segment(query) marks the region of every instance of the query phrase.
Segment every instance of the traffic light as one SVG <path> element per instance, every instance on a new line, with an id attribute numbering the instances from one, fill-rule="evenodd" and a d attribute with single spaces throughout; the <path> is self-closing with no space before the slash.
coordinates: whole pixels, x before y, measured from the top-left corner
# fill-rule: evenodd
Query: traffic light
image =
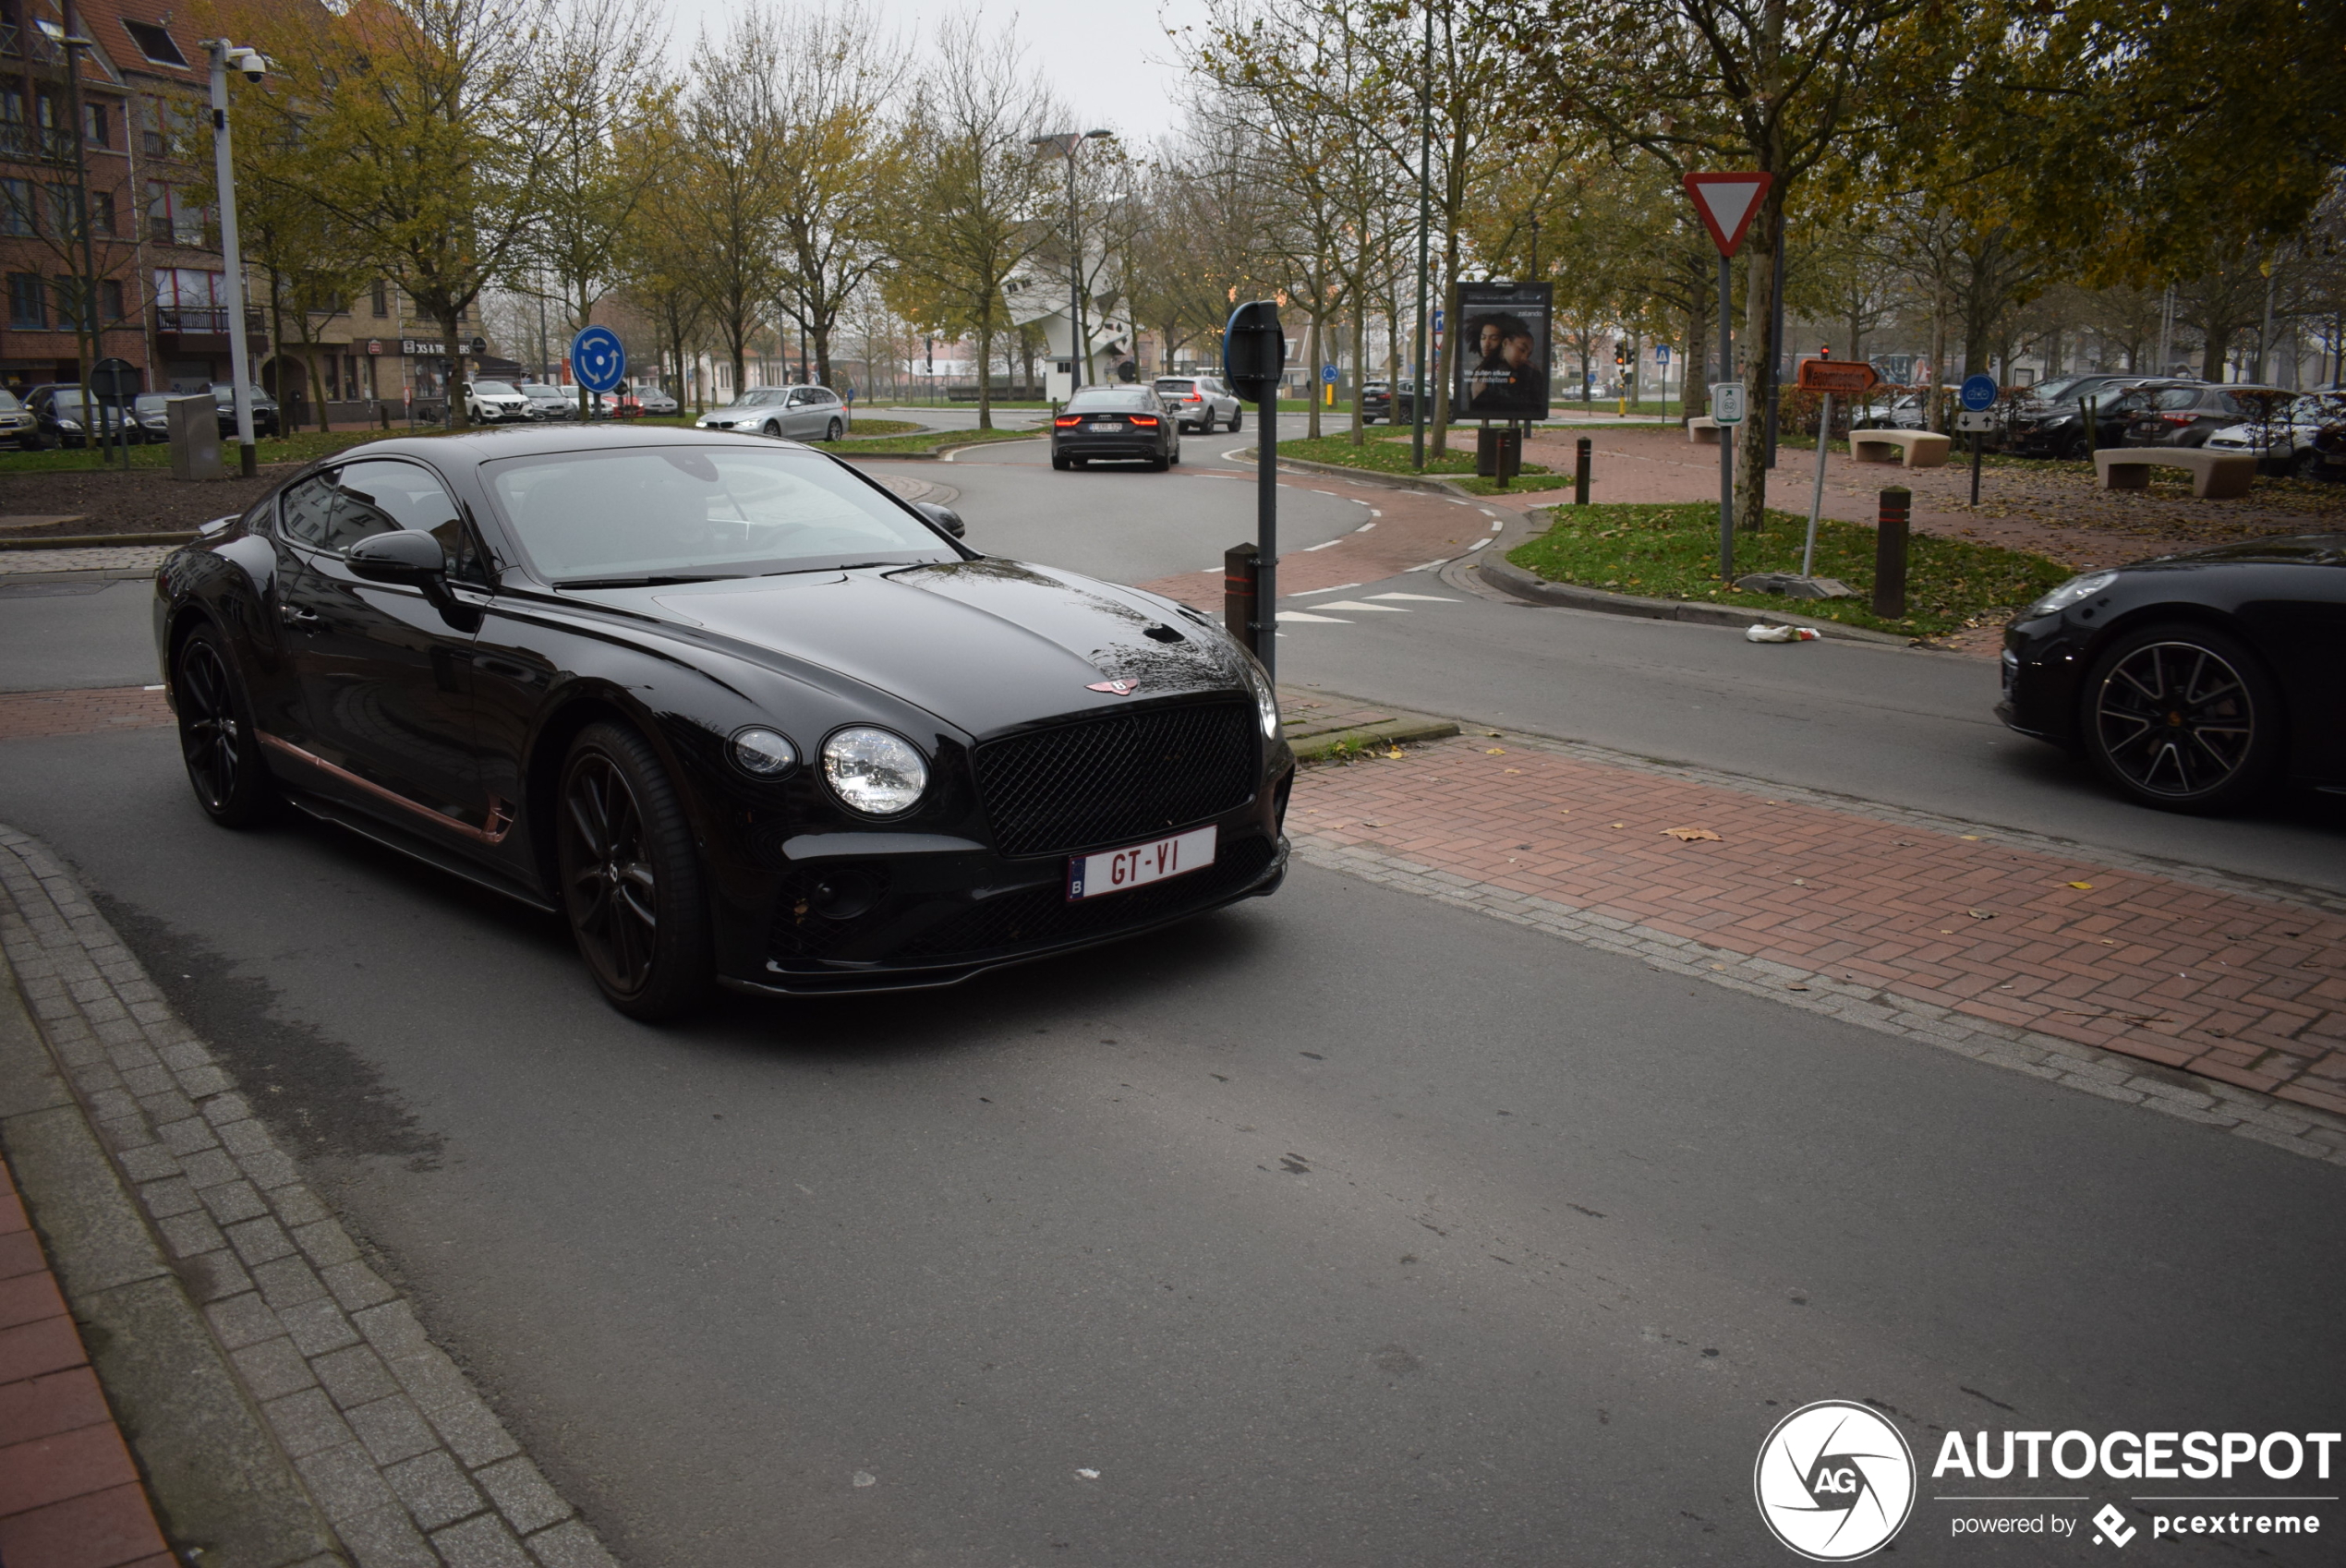
<path id="1" fill-rule="evenodd" d="M 1616 341 L 1614 358 L 1616 365 L 1626 367 L 1629 359 L 1628 346 L 1625 341 Z"/>

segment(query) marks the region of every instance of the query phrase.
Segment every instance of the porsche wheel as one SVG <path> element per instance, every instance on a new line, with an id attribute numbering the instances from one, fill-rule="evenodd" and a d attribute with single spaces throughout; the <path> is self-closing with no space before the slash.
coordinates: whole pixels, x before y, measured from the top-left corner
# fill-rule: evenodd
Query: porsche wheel
<path id="1" fill-rule="evenodd" d="M 2235 804 L 2255 794 L 2270 778 L 2280 753 L 2284 720 L 2279 693 L 2252 651 L 2219 631 L 2189 623 L 2145 627 L 2122 637 L 2097 658 L 2085 683 L 2081 732 L 2088 757 L 2106 781 L 2138 803 L 2170 810 L 2209 811 Z"/>
<path id="2" fill-rule="evenodd" d="M 711 937 L 700 868 L 681 804 L 657 756 L 639 735 L 616 724 L 597 723 L 585 730 L 574 742 L 563 768 L 556 810 L 557 855 L 564 909 L 582 956 L 599 988 L 617 1011 L 647 1021 L 676 1016 L 701 999 L 712 979 Z"/>
<path id="3" fill-rule="evenodd" d="M 199 802 L 213 822 L 239 829 L 261 824 L 272 815 L 276 797 L 262 757 L 248 699 L 220 633 L 209 624 L 196 628 L 182 643 L 175 665 L 175 694 L 183 759 Z"/>

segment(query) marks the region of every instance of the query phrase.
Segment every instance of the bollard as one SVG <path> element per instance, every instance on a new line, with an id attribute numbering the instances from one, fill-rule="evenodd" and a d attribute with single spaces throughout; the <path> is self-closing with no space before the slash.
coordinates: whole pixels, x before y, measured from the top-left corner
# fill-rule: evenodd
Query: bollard
<path id="1" fill-rule="evenodd" d="M 1872 608 L 1875 614 L 1887 619 L 1902 619 L 1905 613 L 1908 537 L 1911 491 L 1900 486 L 1880 490 Z"/>
<path id="2" fill-rule="evenodd" d="M 1574 488 L 1576 505 L 1589 504 L 1591 467 L 1592 440 L 1583 436 L 1577 440 Z"/>
<path id="3" fill-rule="evenodd" d="M 1257 600 L 1259 582 L 1259 552 L 1256 544 L 1250 542 L 1231 547 L 1225 552 L 1225 597 L 1224 625 L 1228 633 L 1251 652 L 1257 650 Z"/>

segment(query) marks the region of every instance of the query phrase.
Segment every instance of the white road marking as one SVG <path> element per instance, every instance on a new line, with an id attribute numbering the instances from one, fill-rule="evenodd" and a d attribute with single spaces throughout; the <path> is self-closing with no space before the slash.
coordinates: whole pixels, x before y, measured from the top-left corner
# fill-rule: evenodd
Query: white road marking
<path id="1" fill-rule="evenodd" d="M 1370 611 L 1385 613 L 1409 613 L 1397 606 L 1375 604 L 1356 600 L 1325 601 L 1314 608 L 1320 609 L 1341 609 L 1348 611 Z"/>
<path id="2" fill-rule="evenodd" d="M 1352 622 L 1341 619 L 1298 611 L 1280 610 L 1276 615 L 1276 621 L 1283 623 L 1291 621 L 1348 624 Z"/>
<path id="3" fill-rule="evenodd" d="M 1438 568 L 1448 563 L 1450 558 L 1442 558 L 1405 569 L 1406 573 L 1417 573 Z"/>
<path id="4" fill-rule="evenodd" d="M 1352 532 L 1357 533 L 1371 531 L 1377 525 L 1373 521 L 1361 525 Z"/>
<path id="5" fill-rule="evenodd" d="M 1381 510 L 1373 507 L 1370 507 L 1371 517 L 1381 517 L 1382 513 Z"/>
<path id="6" fill-rule="evenodd" d="M 1301 597 L 1340 592 L 1362 585 L 1359 581 L 1312 590 L 1305 590 L 1295 594 L 1281 596 L 1285 597 Z"/>
<path id="7" fill-rule="evenodd" d="M 1324 542 L 1311 547 L 1305 547 L 1305 552 L 1319 550 L 1333 547 L 1343 542 L 1340 538 Z"/>
<path id="8" fill-rule="evenodd" d="M 1440 596 L 1431 596 L 1403 592 L 1388 592 L 1369 597 L 1373 600 L 1409 600 L 1432 602 L 1461 602 L 1454 597 Z"/>

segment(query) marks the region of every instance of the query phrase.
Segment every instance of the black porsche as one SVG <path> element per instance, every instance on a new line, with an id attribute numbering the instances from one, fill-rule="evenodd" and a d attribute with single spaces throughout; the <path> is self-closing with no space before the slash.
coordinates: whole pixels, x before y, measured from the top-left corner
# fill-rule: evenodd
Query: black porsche
<path id="1" fill-rule="evenodd" d="M 2003 698 L 1996 712 L 2011 729 L 2076 750 L 2120 792 L 2144 805 L 2206 812 L 2239 804 L 2280 778 L 2335 791 L 2346 787 L 2346 534 L 2269 538 L 2160 558 L 2073 578 L 2024 610 L 2007 629 L 2002 655 Z"/>
<path id="2" fill-rule="evenodd" d="M 1130 935 L 1277 887 L 1287 868 L 1282 820 L 1295 766 L 1261 668 L 1208 618 L 1156 595 L 976 553 L 947 510 L 910 506 L 844 462 L 794 444 L 707 431 L 538 428 L 502 433 L 378 441 L 308 466 L 164 561 L 156 577 L 154 632 L 191 781 L 205 812 L 230 827 L 258 823 L 284 802 L 568 919 L 592 975 L 616 1007 L 640 1019 L 676 1013 L 715 983 L 747 991 L 816 994 L 948 984 L 993 967 Z"/>

